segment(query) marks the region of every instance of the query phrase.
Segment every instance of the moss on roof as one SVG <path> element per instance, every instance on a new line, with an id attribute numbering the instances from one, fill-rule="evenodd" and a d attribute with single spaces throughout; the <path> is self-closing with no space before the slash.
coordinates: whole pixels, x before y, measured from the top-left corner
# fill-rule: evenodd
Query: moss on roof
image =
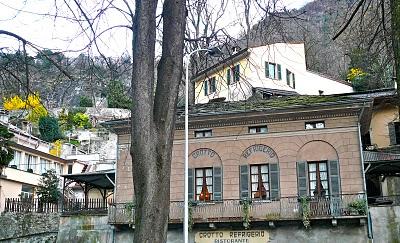
<path id="1" fill-rule="evenodd" d="M 303 107 L 323 105 L 331 105 L 343 103 L 352 103 L 357 101 L 361 101 L 361 99 L 355 97 L 339 95 L 319 96 L 307 96 L 291 96 L 271 98 L 266 100 L 260 99 L 250 99 L 246 101 L 226 102 L 212 102 L 204 104 L 197 104 L 189 107 L 189 113 L 194 116 L 199 115 L 225 113 L 233 113 L 249 111 L 259 111 L 275 109 L 284 109 L 296 107 Z M 183 114 L 184 110 L 178 108 L 178 116 Z M 363 101 L 366 99 L 362 99 Z"/>

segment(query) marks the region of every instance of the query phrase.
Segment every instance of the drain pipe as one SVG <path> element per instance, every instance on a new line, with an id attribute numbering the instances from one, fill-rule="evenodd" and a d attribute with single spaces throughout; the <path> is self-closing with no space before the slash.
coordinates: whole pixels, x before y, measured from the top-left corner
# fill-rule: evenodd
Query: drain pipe
<path id="1" fill-rule="evenodd" d="M 367 223 L 367 231 L 368 237 L 371 241 L 371 243 L 373 243 L 373 230 L 371 218 L 369 210 L 367 193 L 366 180 L 364 166 L 364 160 L 362 143 L 361 134 L 361 128 L 360 121 L 365 109 L 365 103 L 363 103 L 363 106 L 358 118 L 358 124 L 357 122 L 358 130 L 358 135 L 360 152 L 361 170 L 362 175 L 363 179 L 363 186 L 365 198 L 366 207 Z"/>

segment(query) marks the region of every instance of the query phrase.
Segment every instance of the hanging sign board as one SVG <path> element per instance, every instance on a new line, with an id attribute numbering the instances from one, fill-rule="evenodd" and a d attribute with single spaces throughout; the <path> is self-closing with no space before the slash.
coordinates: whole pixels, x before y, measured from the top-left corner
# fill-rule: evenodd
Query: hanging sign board
<path id="1" fill-rule="evenodd" d="M 201 231 L 196 233 L 195 238 L 195 243 L 267 243 L 269 240 L 269 235 L 267 231 L 263 230 L 245 230 L 241 231 Z"/>

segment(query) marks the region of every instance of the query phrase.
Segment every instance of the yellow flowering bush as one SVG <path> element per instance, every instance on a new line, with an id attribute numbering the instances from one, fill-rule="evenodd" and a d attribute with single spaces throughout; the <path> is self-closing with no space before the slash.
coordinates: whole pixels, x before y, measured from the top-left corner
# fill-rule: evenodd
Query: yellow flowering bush
<path id="1" fill-rule="evenodd" d="M 28 112 L 26 119 L 34 123 L 38 122 L 40 118 L 48 115 L 48 113 L 47 109 L 41 104 L 40 96 L 36 93 L 32 94 L 29 94 L 25 101 L 22 98 L 17 95 L 9 98 L 4 98 L 4 108 L 9 111 L 16 110 L 27 110 Z"/>
<path id="2" fill-rule="evenodd" d="M 26 101 L 25 102 L 27 107 L 29 108 L 33 108 L 33 109 L 41 106 L 42 107 L 43 107 L 41 103 L 41 101 L 39 95 L 35 93 L 36 94 L 29 94 Z"/>
<path id="3" fill-rule="evenodd" d="M 25 107 L 25 103 L 19 96 L 15 96 L 8 99 L 6 98 L 4 98 L 4 109 L 8 110 L 8 111 L 24 109 Z"/>
<path id="4" fill-rule="evenodd" d="M 53 143 L 52 142 L 52 147 L 49 152 L 52 155 L 59 157 L 61 156 L 62 148 L 62 141 L 60 140 L 58 140 Z"/>
<path id="5" fill-rule="evenodd" d="M 347 75 L 347 79 L 351 81 L 355 80 L 357 78 L 361 78 L 367 75 L 366 74 L 361 68 L 351 68 L 348 73 Z"/>

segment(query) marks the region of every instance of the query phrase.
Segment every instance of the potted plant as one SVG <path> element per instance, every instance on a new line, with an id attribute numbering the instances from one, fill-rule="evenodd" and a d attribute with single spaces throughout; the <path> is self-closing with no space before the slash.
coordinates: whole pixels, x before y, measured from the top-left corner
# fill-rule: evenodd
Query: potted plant
<path id="1" fill-rule="evenodd" d="M 360 215 L 366 215 L 367 209 L 367 205 L 365 200 L 363 199 L 356 199 L 348 204 L 348 210 L 349 210 L 351 214 Z"/>
<path id="2" fill-rule="evenodd" d="M 9 132 L 7 127 L 2 125 L 0 125 L 0 176 L 2 173 L 4 168 L 7 167 L 14 157 L 14 152 L 11 147 L 12 142 L 11 140 L 14 136 L 15 135 Z"/>

